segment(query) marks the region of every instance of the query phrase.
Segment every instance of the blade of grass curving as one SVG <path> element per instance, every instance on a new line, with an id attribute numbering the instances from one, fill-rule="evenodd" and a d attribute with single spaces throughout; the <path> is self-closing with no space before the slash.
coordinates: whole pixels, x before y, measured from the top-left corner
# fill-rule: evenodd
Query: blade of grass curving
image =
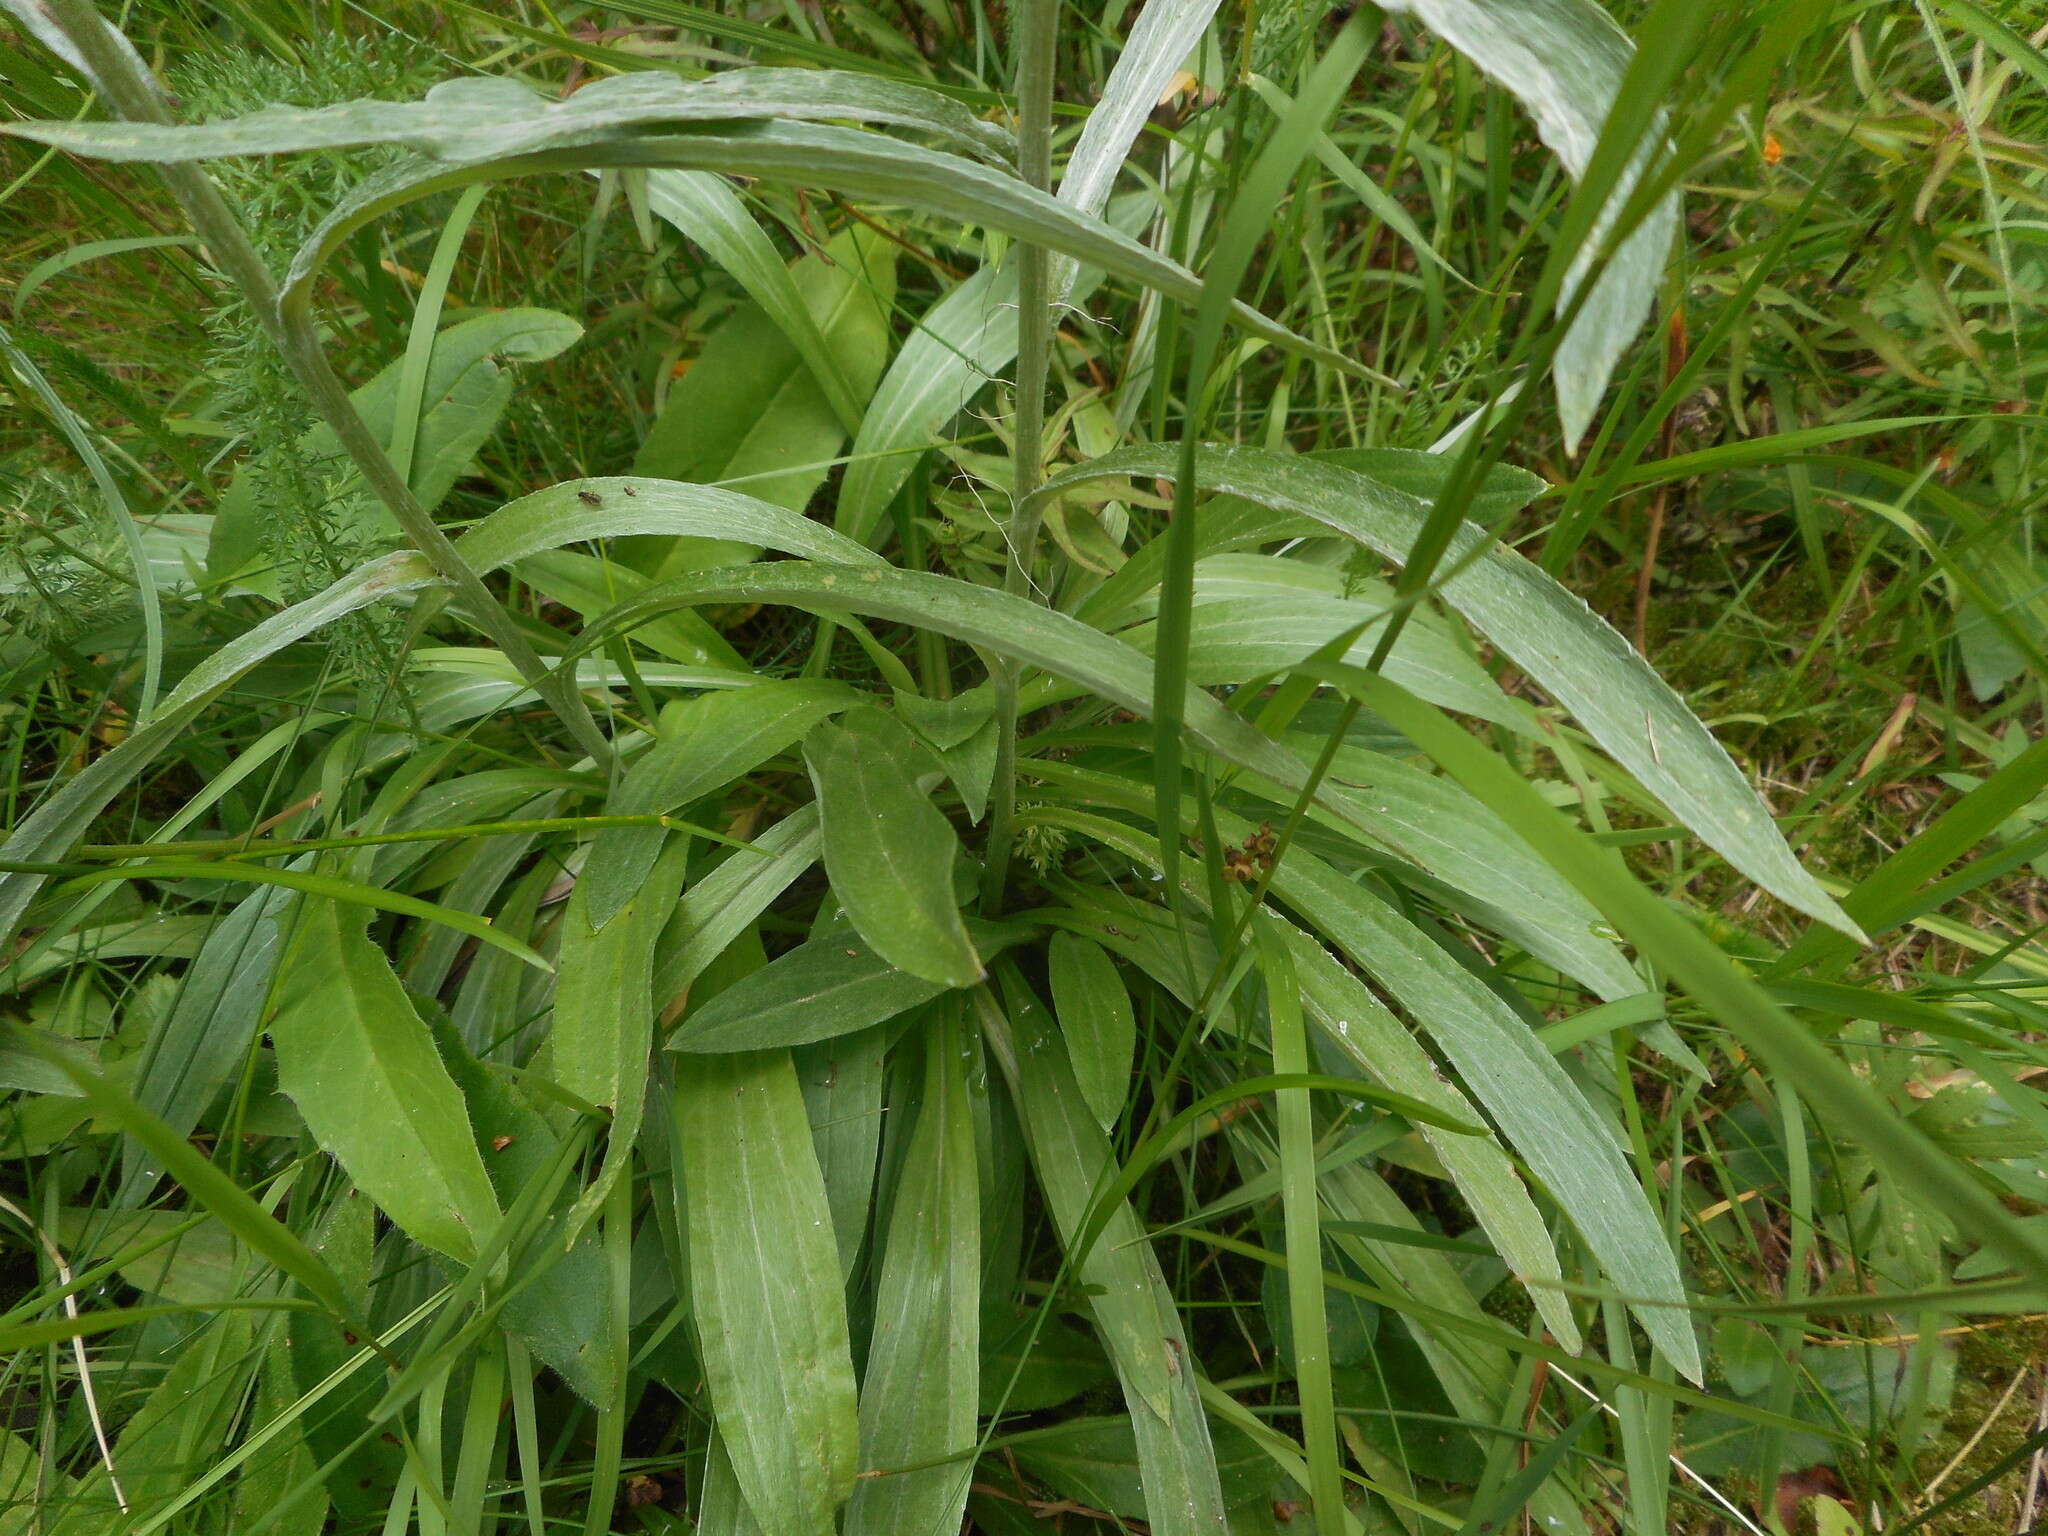
<path id="1" fill-rule="evenodd" d="M 420 425 L 427 377 L 449 284 L 465 237 L 488 189 L 481 186 L 467 189 L 451 211 L 436 245 L 417 298 L 396 392 L 389 457 L 399 477 L 411 483 L 414 451 Z"/>
<path id="2" fill-rule="evenodd" d="M 237 1240 L 297 1282 L 329 1313 L 365 1338 L 372 1336 L 360 1321 L 335 1275 L 289 1228 L 266 1212 L 245 1190 L 178 1133 L 142 1107 L 121 1087 L 56 1051 L 43 1049 L 36 1041 L 23 1042 L 72 1082 L 96 1113 L 137 1140 L 193 1202 L 210 1211 Z"/>
<path id="3" fill-rule="evenodd" d="M 401 914 L 446 926 L 506 952 L 539 970 L 549 970 L 548 962 L 523 943 L 495 928 L 488 919 L 378 886 L 298 869 L 276 869 L 241 862 L 181 861 L 164 860 L 119 865 L 75 875 L 58 888 L 57 895 L 115 881 L 162 881 L 199 880 L 251 883 L 299 891 L 331 901 Z"/>
<path id="4" fill-rule="evenodd" d="M 1345 1508 L 1329 1347 L 1315 1163 L 1315 1135 L 1310 1094 L 1301 1090 L 1283 1090 L 1275 1094 L 1289 1303 L 1297 1386 L 1314 1513 L 1321 1528 L 1340 1525 Z M 1288 947 L 1275 919 L 1265 915 L 1255 924 L 1261 971 L 1265 979 L 1274 1073 L 1299 1074 L 1309 1071 L 1309 1050 L 1299 987 Z"/>
<path id="5" fill-rule="evenodd" d="M 861 1465 L 880 1476 L 863 1476 L 846 1511 L 845 1536 L 910 1536 L 958 1530 L 971 1480 L 971 1465 L 944 1459 L 974 1444 L 979 1392 L 981 1276 L 979 1179 L 967 1071 L 970 1050 L 958 1006 L 943 1006 L 926 1029 L 923 1089 L 917 1101 L 917 1122 L 897 1180 L 876 1294 L 873 1337 L 861 1390 Z"/>
<path id="6" fill-rule="evenodd" d="M 298 251 L 280 300 L 295 318 L 305 314 L 314 280 L 328 259 L 354 232 L 385 213 L 423 197 L 486 180 L 607 165 L 701 169 L 825 187 L 849 196 L 908 205 L 1031 240 L 1189 303 L 1198 300 L 1204 288 L 1194 274 L 1098 219 L 1080 214 L 1016 178 L 958 157 L 901 143 L 882 135 L 823 125 L 771 121 L 730 132 L 610 140 L 585 148 L 548 152 L 472 165 L 409 162 L 368 180 L 333 211 Z M 1300 336 L 1240 302 L 1226 305 L 1230 321 L 1265 342 L 1361 378 L 1392 384 L 1372 369 Z"/>
<path id="7" fill-rule="evenodd" d="M 1085 212 L 1098 214 L 1107 202 L 1118 172 L 1181 64 L 1200 43 L 1221 0 L 1146 0 L 1068 157 L 1058 190 L 1059 200 Z M 1078 266 L 1065 258 L 1054 267 L 1050 291 L 1053 303 L 1065 303 L 1074 285 Z"/>
<path id="8" fill-rule="evenodd" d="M 642 477 L 599 477 L 562 482 L 503 505 L 464 534 L 455 547 L 470 568 L 483 575 L 540 552 L 574 543 L 637 535 L 720 538 L 770 548 L 796 557 L 856 565 L 880 560 L 868 548 L 788 509 L 724 488 Z"/>
<path id="9" fill-rule="evenodd" d="M 681 1064 L 675 1078 L 674 1119 L 690 1257 L 689 1285 L 697 1336 L 715 1420 L 748 1507 L 762 1528 L 791 1536 L 833 1536 L 836 1509 L 853 1493 L 858 1462 L 858 1424 L 843 1287 L 828 1205 L 797 1078 L 786 1051 L 702 1056 Z"/>
<path id="10" fill-rule="evenodd" d="M 1788 903 L 1860 940 L 1862 932 L 1797 860 L 1777 832 L 1766 808 L 1733 762 L 1680 698 L 1619 635 L 1580 600 L 1532 564 L 1468 524 L 1456 524 L 1451 550 L 1466 564 L 1442 584 L 1441 596 L 1579 718 L 1593 736 L 1693 830 L 1743 872 Z M 1407 561 L 1429 527 L 1433 514 L 1421 501 L 1337 466 L 1297 456 L 1223 445 L 1205 446 L 1191 469 L 1192 448 L 1127 448 L 1049 480 L 1046 496 L 1086 478 L 1132 475 L 1199 479 L 1200 485 L 1313 519 L 1361 542 L 1392 561 Z"/>
<path id="11" fill-rule="evenodd" d="M 492 161 L 692 123 L 783 117 L 861 121 L 925 132 L 956 148 L 1000 164 L 1012 150 L 1007 132 L 923 86 L 851 71 L 742 68 L 694 80 L 652 69 L 596 80 L 565 98 L 548 98 L 518 80 L 496 76 L 461 76 L 436 85 L 415 103 L 368 98 L 321 108 L 278 106 L 202 124 L 147 122 L 11 123 L 3 131 L 91 158 L 164 165 L 235 156 L 272 155 L 395 144 L 453 163 Z"/>

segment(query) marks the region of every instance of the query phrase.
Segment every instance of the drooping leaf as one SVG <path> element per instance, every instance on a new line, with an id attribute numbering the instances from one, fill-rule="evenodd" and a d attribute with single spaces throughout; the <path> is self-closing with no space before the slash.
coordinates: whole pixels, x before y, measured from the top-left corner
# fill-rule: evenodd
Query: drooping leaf
<path id="1" fill-rule="evenodd" d="M 951 988 L 972 985 L 984 972 L 963 922 L 955 899 L 954 870 L 960 856 L 958 836 L 918 783 L 920 775 L 938 766 L 907 728 L 881 709 L 859 708 L 813 728 L 805 742 L 805 759 L 818 795 L 824 859 L 834 892 L 856 929 L 884 960 L 913 975 Z"/>
<path id="2" fill-rule="evenodd" d="M 495 76 L 464 76 L 438 84 L 416 103 L 366 98 L 323 108 L 275 107 L 200 125 L 164 125 L 140 122 L 16 123 L 7 131 L 93 158 L 166 164 L 231 156 L 404 145 L 446 161 L 490 161 L 589 144 L 679 124 L 785 116 L 865 121 L 925 131 L 958 148 L 999 161 L 1009 151 L 1008 135 L 945 97 L 910 83 L 832 70 L 735 69 L 693 82 L 659 69 L 598 79 L 565 98 L 550 99 L 517 80 Z"/>
<path id="3" fill-rule="evenodd" d="M 1591 160 L 1633 54 L 1633 46 L 1619 25 L 1593 0 L 1392 0 L 1387 9 L 1416 17 L 1513 94 L 1534 116 L 1539 134 L 1575 178 L 1583 174 Z M 1679 223 L 1680 199 L 1675 192 L 1663 200 L 1622 243 L 1557 352 L 1552 366 L 1567 443 L 1576 445 L 1590 423 L 1617 360 L 1649 313 Z M 1594 235 L 1576 257 L 1558 305 L 1570 300 L 1596 252 L 1599 231 L 1607 229 L 1636 183 L 1640 163 L 1614 187 Z M 1661 133 L 1661 116 L 1638 151 L 1638 160 Z"/>
<path id="4" fill-rule="evenodd" d="M 715 1421 L 748 1508 L 762 1529 L 797 1536 L 833 1536 L 835 1511 L 853 1493 L 858 1451 L 858 1421 L 842 1281 L 827 1201 L 796 1076 L 787 1052 L 701 1055 L 678 1063 L 673 1105 L 689 1248 L 692 1311 Z"/>
<path id="5" fill-rule="evenodd" d="M 281 1089 L 296 1103 L 316 1141 L 341 1164 L 353 1181 L 410 1236 L 462 1263 L 471 1262 L 500 1219 L 496 1199 L 474 1141 L 461 1094 L 438 1057 L 429 1032 L 378 947 L 369 940 L 353 909 L 323 898 L 303 897 L 279 977 L 280 1011 L 270 1024 Z"/>
<path id="6" fill-rule="evenodd" d="M 1761 801 L 1730 758 L 1680 698 L 1618 634 L 1571 593 L 1506 546 L 1488 547 L 1478 528 L 1464 528 L 1444 566 L 1457 572 L 1441 584 L 1441 596 L 1581 721 L 1594 738 L 1703 839 L 1766 889 L 1804 912 L 1852 934 L 1857 928 L 1787 847 Z M 1429 513 L 1422 501 L 1352 471 L 1303 457 L 1219 444 L 1202 450 L 1197 464 L 1202 485 L 1317 521 L 1366 545 L 1393 562 L 1403 560 Z M 1178 476 L 1175 450 L 1149 447 L 1121 450 L 1048 481 L 1045 494 L 1103 475 Z"/>

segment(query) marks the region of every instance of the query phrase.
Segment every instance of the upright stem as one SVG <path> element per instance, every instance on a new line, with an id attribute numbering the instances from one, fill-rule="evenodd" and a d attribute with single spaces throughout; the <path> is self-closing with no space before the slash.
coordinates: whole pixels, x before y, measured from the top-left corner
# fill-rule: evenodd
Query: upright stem
<path id="1" fill-rule="evenodd" d="M 1050 353 L 1050 252 L 1041 245 L 1021 241 L 1018 248 L 1017 373 L 1014 421 L 1012 510 L 1007 529 L 1008 557 L 1005 591 L 1028 596 L 1042 513 L 1028 501 L 1040 484 L 1045 395 Z M 1018 170 L 1021 178 L 1036 189 L 1051 190 L 1052 97 L 1056 54 L 1058 0 L 1022 0 L 1017 9 Z M 982 900 L 983 910 L 993 916 L 1000 908 L 1014 840 L 1018 671 L 1016 664 L 1002 660 L 992 671 L 997 693 L 998 743 Z"/>
<path id="2" fill-rule="evenodd" d="M 213 181 L 195 165 L 172 164 L 158 167 L 214 262 L 241 291 L 318 412 L 409 541 L 453 588 L 456 602 L 551 707 L 584 750 L 600 765 L 610 764 L 611 748 L 570 677 L 553 673 L 415 497 L 328 364 L 309 313 L 284 314 L 272 276 Z M 115 113 L 124 119 L 162 124 L 173 121 L 156 84 L 118 42 L 90 0 L 46 0 L 48 11 L 81 56 Z"/>

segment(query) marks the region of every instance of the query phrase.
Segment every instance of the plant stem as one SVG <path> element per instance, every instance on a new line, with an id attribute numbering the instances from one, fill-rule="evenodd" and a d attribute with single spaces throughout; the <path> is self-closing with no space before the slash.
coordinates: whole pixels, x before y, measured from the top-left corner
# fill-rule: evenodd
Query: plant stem
<path id="1" fill-rule="evenodd" d="M 1050 251 L 1028 241 L 1018 246 L 1017 375 L 1014 418 L 1012 512 L 1008 525 L 1008 565 L 1004 589 L 1019 596 L 1029 593 L 1042 509 L 1030 502 L 1041 476 L 1044 400 L 1050 351 Z M 1058 0 L 1022 0 L 1017 12 L 1018 167 L 1020 178 L 1038 190 L 1051 190 L 1051 111 L 1056 53 Z M 1005 659 L 992 670 L 997 692 L 998 743 L 982 900 L 984 911 L 993 916 L 1000 910 L 1014 840 L 1016 791 L 1016 744 L 1019 668 Z"/>
<path id="2" fill-rule="evenodd" d="M 197 165 L 173 164 L 158 167 L 211 258 L 241 293 L 367 484 L 390 511 L 406 538 L 452 587 L 457 604 L 500 649 L 524 679 L 549 704 L 579 744 L 602 767 L 611 763 L 611 748 L 569 675 L 552 672 L 421 504 L 360 415 L 328 363 L 309 313 L 285 314 L 270 273 L 215 184 Z M 167 125 L 172 119 L 157 85 L 119 43 L 90 0 L 46 0 L 49 13 L 78 52 L 118 117 Z"/>

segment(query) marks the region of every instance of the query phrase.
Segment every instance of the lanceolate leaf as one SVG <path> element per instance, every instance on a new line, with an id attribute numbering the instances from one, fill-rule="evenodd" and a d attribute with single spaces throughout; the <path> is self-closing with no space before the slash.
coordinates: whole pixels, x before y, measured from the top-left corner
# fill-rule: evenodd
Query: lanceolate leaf
<path id="1" fill-rule="evenodd" d="M 316 109 L 274 106 L 236 118 L 198 125 L 161 125 L 137 122 L 20 123 L 5 130 L 82 155 L 106 160 L 172 163 L 235 156 L 402 145 L 450 162 L 494 161 L 690 123 L 786 116 L 865 121 L 927 132 L 956 148 L 999 162 L 1010 151 L 1009 135 L 947 98 L 912 84 L 838 70 L 734 69 L 694 82 L 658 69 L 597 80 L 564 99 L 550 100 L 518 81 L 499 77 L 460 77 L 435 86 L 417 103 L 367 99 Z"/>
<path id="2" fill-rule="evenodd" d="M 1184 1330 L 1160 1265 L 1129 1205 L 1119 1201 L 1076 1271 L 1089 1290 L 1090 1309 L 1118 1370 L 1136 1436 L 1150 1528 L 1162 1536 L 1220 1536 L 1229 1529 L 1214 1456 Z M 1099 1187 L 1116 1169 L 1114 1153 L 1082 1098 L 1062 1042 L 1044 1011 L 1021 984 L 1005 985 L 1006 1008 L 999 1013 L 985 991 L 979 995 L 983 1024 L 993 1052 L 1011 1080 L 1032 1162 L 1063 1242 L 1075 1242 L 1088 1218 Z"/>
<path id="3" fill-rule="evenodd" d="M 500 1219 L 497 1202 L 473 1138 L 463 1099 L 437 1054 L 430 1035 L 378 947 L 369 940 L 353 909 L 319 897 L 304 897 L 278 986 L 283 1005 L 270 1027 L 281 1089 L 294 1100 L 318 1143 L 339 1161 L 352 1180 L 410 1236 L 462 1263 L 471 1262 Z"/>
<path id="4" fill-rule="evenodd" d="M 959 859 L 958 835 L 919 785 L 920 776 L 937 773 L 936 759 L 904 726 L 882 710 L 864 706 L 813 729 L 805 743 L 805 759 L 818 795 L 826 867 L 834 892 L 855 927 L 883 958 L 913 975 L 951 987 L 969 986 L 982 976 L 982 965 L 963 923 L 954 894 L 954 871 Z"/>
<path id="5" fill-rule="evenodd" d="M 1626 34 L 1594 0 L 1391 0 L 1387 9 L 1414 15 L 1516 96 L 1536 119 L 1539 134 L 1575 177 L 1582 175 L 1591 160 L 1634 50 Z M 1679 221 L 1679 198 L 1675 193 L 1661 202 L 1619 248 L 1556 354 L 1553 369 L 1567 443 L 1576 445 L 1593 416 L 1614 366 L 1651 307 Z M 1615 185 L 1596 231 L 1607 229 L 1636 183 L 1632 172 Z M 1568 302 L 1596 252 L 1598 232 L 1576 257 L 1559 307 Z M 1658 119 L 1639 154 L 1662 133 Z"/>
<path id="6" fill-rule="evenodd" d="M 803 558 L 853 564 L 877 562 L 874 552 L 793 511 L 738 492 L 716 487 L 640 477 L 606 477 L 560 483 L 504 505 L 457 540 L 457 548 L 471 568 L 483 575 L 542 551 L 574 543 L 635 535 L 687 536 L 730 540 L 767 547 Z"/>
<path id="7" fill-rule="evenodd" d="M 678 903 L 658 948 L 655 997 L 663 1008 L 680 995 L 771 903 L 817 859 L 820 845 L 815 805 L 806 805 L 753 838 L 751 848 L 737 851 L 689 889 Z"/>
<path id="8" fill-rule="evenodd" d="M 692 1053 L 761 1049 L 801 1044 L 845 1034 L 890 1019 L 948 990 L 945 986 L 894 967 L 849 929 L 837 929 L 813 938 L 723 990 L 701 1008 L 687 1015 L 668 1042 L 672 1050 Z M 967 933 L 978 954 L 986 959 L 1023 937 L 1027 930 L 969 920 Z"/>
<path id="9" fill-rule="evenodd" d="M 1702 1370 L 1698 1345 L 1686 1314 L 1684 1289 L 1669 1242 L 1623 1155 L 1615 1130 L 1595 1112 L 1531 1029 L 1479 980 L 1378 898 L 1300 850 L 1291 850 L 1276 870 L 1272 890 L 1377 981 L 1439 1045 L 1514 1148 L 1572 1220 L 1620 1292 L 1650 1303 L 1635 1310 L 1648 1335 L 1684 1375 L 1698 1383 Z"/>
<path id="10" fill-rule="evenodd" d="M 1463 567 L 1442 584 L 1441 596 L 1582 722 L 1591 734 L 1696 833 L 1750 877 L 1789 904 L 1853 935 L 1856 926 L 1786 847 L 1762 801 L 1710 733 L 1648 664 L 1585 604 L 1527 560 L 1467 526 L 1443 568 Z M 1357 473 L 1312 459 L 1253 448 L 1204 447 L 1197 466 L 1202 485 L 1319 521 L 1399 563 L 1422 528 L 1429 508 L 1421 501 Z M 1176 450 L 1168 447 L 1121 450 L 1048 481 L 1044 495 L 1094 477 L 1135 475 L 1174 478 L 1178 474 Z"/>
<path id="11" fill-rule="evenodd" d="M 1113 1126 L 1130 1091 L 1136 1030 L 1130 999 L 1113 961 L 1100 947 L 1068 932 L 1055 933 L 1048 948 L 1048 970 L 1056 1011 L 1080 1091 L 1094 1116 L 1106 1130 Z"/>
<path id="12" fill-rule="evenodd" d="M 974 1445 L 979 1384 L 981 1288 L 979 1184 L 967 1068 L 971 1053 L 957 1006 L 941 1005 L 926 1035 L 923 1090 L 916 1107 L 916 1124 L 896 1185 L 876 1296 L 876 1318 L 861 1394 L 861 1465 L 869 1469 L 914 1469 L 861 1480 L 847 1513 L 846 1536 L 897 1536 L 957 1531 L 973 1474 L 970 1460 L 943 1460 Z"/>
<path id="13" fill-rule="evenodd" d="M 755 1521 L 765 1530 L 797 1536 L 833 1536 L 835 1510 L 853 1493 L 858 1444 L 855 1389 L 840 1268 L 826 1197 L 795 1072 L 785 1051 L 695 1057 L 679 1064 L 673 1104 L 689 1243 L 692 1312 L 714 1415 L 737 1481 Z"/>
<path id="14" fill-rule="evenodd" d="M 653 864 L 628 903 L 602 929 L 594 926 L 580 883 L 565 912 L 552 1029 L 554 1074 L 563 1088 L 612 1113 L 612 1121 L 600 1174 L 580 1198 L 567 1223 L 572 1236 L 599 1210 L 612 1184 L 627 1170 L 642 1120 L 654 1031 L 653 950 L 681 885 L 688 840 L 679 836 Z"/>

